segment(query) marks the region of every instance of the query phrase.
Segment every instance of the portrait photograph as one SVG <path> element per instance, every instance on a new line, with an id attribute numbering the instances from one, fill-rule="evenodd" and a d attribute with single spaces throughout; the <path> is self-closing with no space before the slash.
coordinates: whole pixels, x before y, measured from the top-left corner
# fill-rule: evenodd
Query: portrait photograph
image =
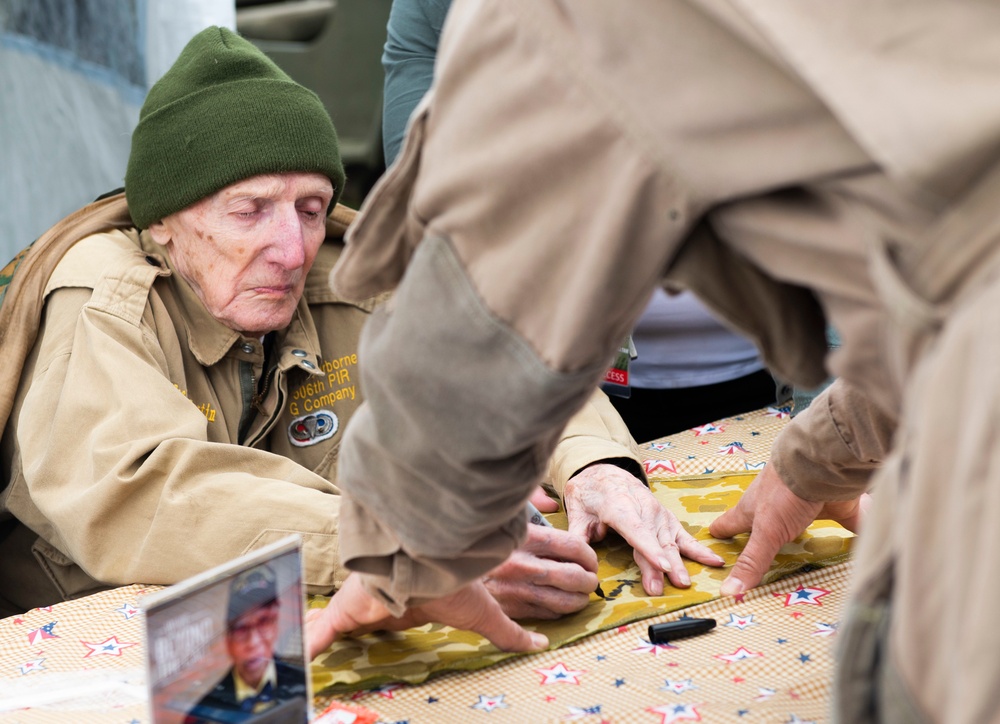
<path id="1" fill-rule="evenodd" d="M 308 722 L 309 687 L 303 642 L 303 607 L 300 538 L 293 536 L 143 599 L 148 645 L 148 670 L 152 721 L 157 724 Z"/>

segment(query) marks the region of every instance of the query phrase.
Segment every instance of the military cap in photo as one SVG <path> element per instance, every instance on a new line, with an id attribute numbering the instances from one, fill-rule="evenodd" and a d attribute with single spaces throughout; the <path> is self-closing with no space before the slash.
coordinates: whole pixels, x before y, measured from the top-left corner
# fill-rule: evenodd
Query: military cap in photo
<path id="1" fill-rule="evenodd" d="M 264 564 L 238 574 L 230 583 L 230 591 L 227 614 L 227 624 L 231 624 L 237 619 L 244 615 L 271 603 L 277 601 L 277 583 L 274 571 L 268 565 Z"/>

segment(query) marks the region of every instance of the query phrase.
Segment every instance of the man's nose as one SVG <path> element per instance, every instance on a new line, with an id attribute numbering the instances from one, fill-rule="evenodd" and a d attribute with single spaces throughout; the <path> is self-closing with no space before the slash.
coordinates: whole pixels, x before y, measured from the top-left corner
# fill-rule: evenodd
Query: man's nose
<path id="1" fill-rule="evenodd" d="M 303 266 L 305 262 L 305 231 L 298 210 L 293 206 L 286 206 L 282 205 L 276 216 L 276 227 L 273 242 L 270 247 L 269 260 L 279 264 L 286 269 L 297 269 Z"/>

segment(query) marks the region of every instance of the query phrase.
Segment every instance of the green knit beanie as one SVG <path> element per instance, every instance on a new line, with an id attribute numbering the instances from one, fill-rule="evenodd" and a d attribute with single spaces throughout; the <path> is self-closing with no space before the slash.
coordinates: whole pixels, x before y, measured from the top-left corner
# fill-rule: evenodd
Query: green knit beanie
<path id="1" fill-rule="evenodd" d="M 210 27 L 197 34 L 184 48 L 177 60 L 148 93 L 133 135 L 125 180 L 125 193 L 134 224 L 141 229 L 234 183 L 261 174 L 288 172 L 317 172 L 328 176 L 334 187 L 333 207 L 343 191 L 345 176 L 339 152 L 337 135 L 329 115 L 316 94 L 295 82 L 254 45 L 224 27 Z"/>

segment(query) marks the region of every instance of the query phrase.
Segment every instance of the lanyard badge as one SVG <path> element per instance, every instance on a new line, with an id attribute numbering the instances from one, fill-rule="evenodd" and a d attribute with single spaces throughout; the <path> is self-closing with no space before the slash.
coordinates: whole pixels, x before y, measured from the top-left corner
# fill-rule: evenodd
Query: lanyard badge
<path id="1" fill-rule="evenodd" d="M 620 346 L 612 364 L 605 373 L 602 388 L 606 394 L 624 398 L 630 397 L 631 393 L 629 383 L 629 365 L 631 360 L 637 358 L 637 352 L 631 335 L 629 335 Z"/>

